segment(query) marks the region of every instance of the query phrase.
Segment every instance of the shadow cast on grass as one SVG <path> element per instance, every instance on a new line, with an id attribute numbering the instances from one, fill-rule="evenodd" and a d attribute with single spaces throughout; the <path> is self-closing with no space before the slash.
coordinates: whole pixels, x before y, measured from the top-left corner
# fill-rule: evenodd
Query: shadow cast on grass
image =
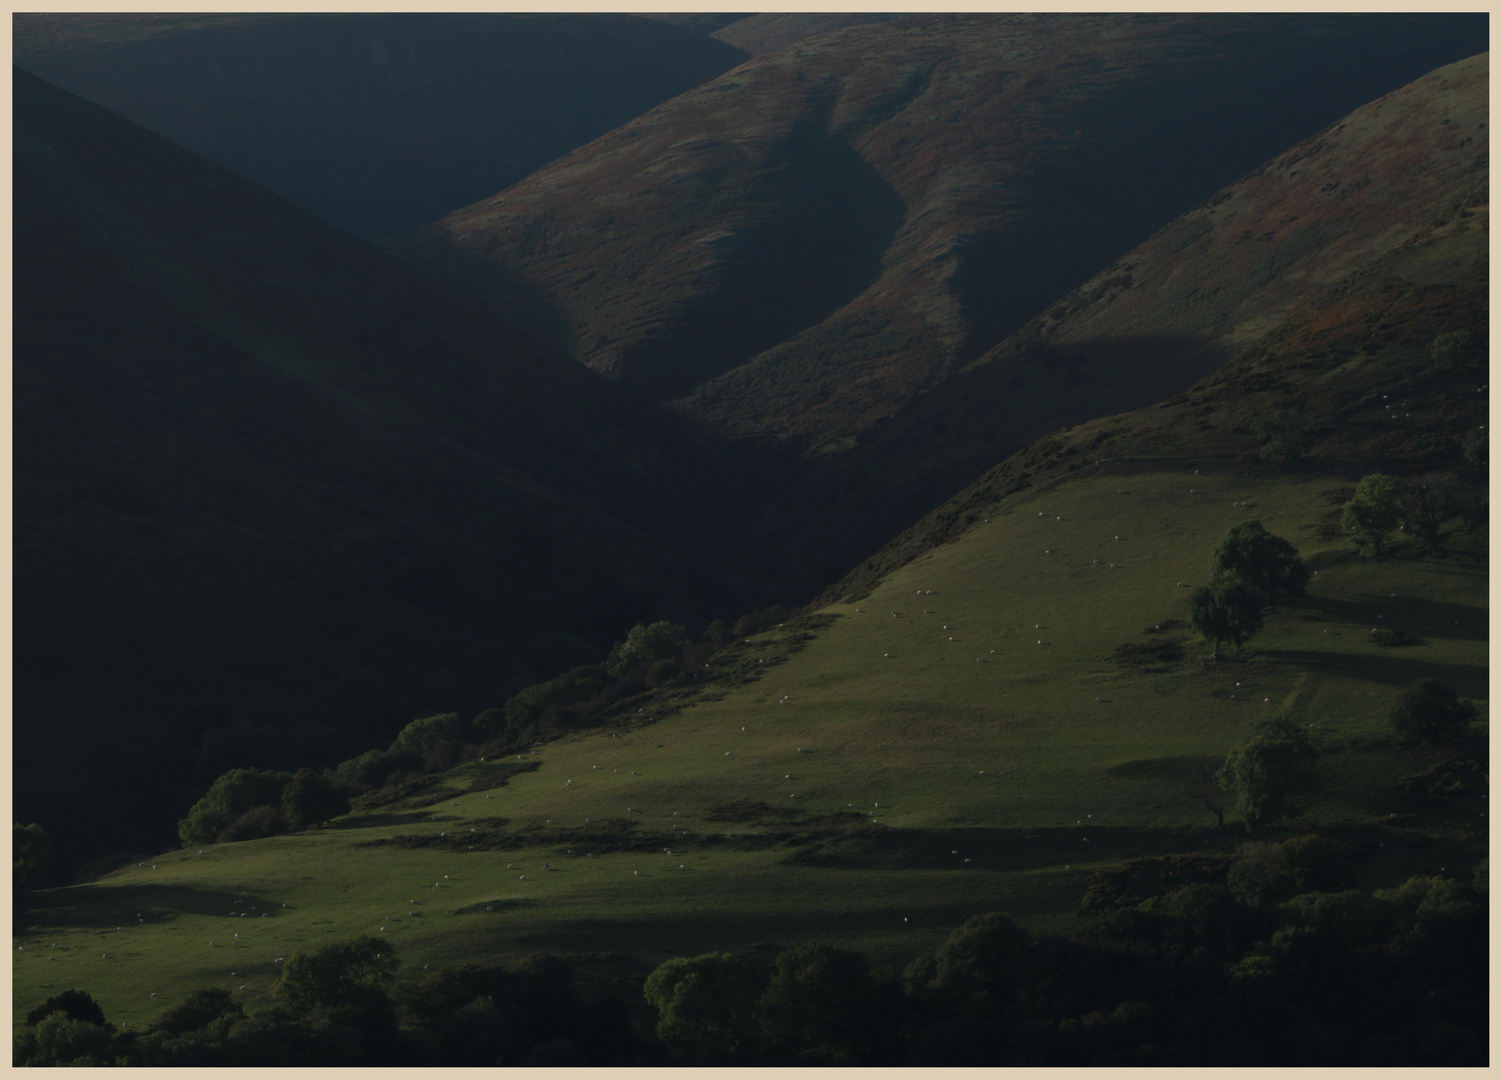
<path id="1" fill-rule="evenodd" d="M 1484 641 L 1488 639 L 1489 619 L 1487 610 L 1470 605 L 1436 601 L 1410 596 L 1382 597 L 1375 594 L 1364 594 L 1353 600 L 1341 600 L 1310 596 L 1285 605 L 1290 608 L 1317 612 L 1330 621 L 1403 631 L 1428 638 L 1461 641 Z"/>
<path id="2" fill-rule="evenodd" d="M 1420 678 L 1434 678 L 1456 690 L 1463 697 L 1486 699 L 1488 695 L 1488 672 L 1485 666 L 1436 662 L 1397 655 L 1395 649 L 1383 649 L 1373 646 L 1369 656 L 1307 650 L 1281 650 L 1267 654 L 1269 660 L 1289 664 L 1323 673 L 1385 684 L 1398 689 L 1406 688 Z"/>
<path id="3" fill-rule="evenodd" d="M 237 894 L 225 890 L 143 884 L 116 887 L 90 885 L 20 894 L 16 898 L 14 921 L 16 932 L 50 929 L 113 930 L 116 926 L 129 927 L 143 925 L 139 916 L 144 915 L 147 923 L 159 925 L 183 915 L 218 916 L 249 926 L 259 922 L 263 912 L 274 920 L 280 910 L 280 904 L 253 893 Z"/>
<path id="4" fill-rule="evenodd" d="M 1221 845 L 1230 833 L 1192 825 L 1151 828 L 1113 827 L 1086 821 L 1083 825 L 1029 829 L 967 828 L 940 830 L 885 829 L 873 836 L 804 849 L 785 860 L 789 864 L 831 869 L 862 870 L 985 872 L 1017 872 L 1061 868 L 1077 860 L 1082 863 L 1197 850 Z"/>

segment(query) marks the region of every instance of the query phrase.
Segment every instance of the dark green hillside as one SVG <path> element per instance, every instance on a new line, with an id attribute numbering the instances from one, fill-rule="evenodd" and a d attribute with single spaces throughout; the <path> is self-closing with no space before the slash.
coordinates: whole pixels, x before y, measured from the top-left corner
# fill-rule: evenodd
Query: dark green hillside
<path id="1" fill-rule="evenodd" d="M 980 399 L 1010 363 L 1041 410 L 1077 368 L 1132 386 L 1103 362 L 1064 363 L 1119 324 L 1123 356 L 1144 327 L 1176 326 L 1180 386 L 1160 400 L 1083 419 L 1009 453 L 799 613 L 762 612 L 689 643 L 673 624 L 635 627 L 605 664 L 581 666 L 474 716 L 428 715 L 326 777 L 233 773 L 180 799 L 181 840 L 73 887 L 19 890 L 13 929 L 13 1054 L 18 1064 L 504 1066 L 568 1065 L 1479 1066 L 1488 1060 L 1489 633 L 1487 164 L 1453 127 L 1483 120 L 1484 58 L 1474 58 L 1361 110 L 1227 190 L 1131 256 L 1153 271 L 1137 285 L 1091 283 L 1017 340 L 1059 352 L 1027 362 L 999 349 L 964 375 Z M 236 286 L 221 294 L 127 281 L 147 245 L 110 255 L 129 221 L 116 196 L 82 184 L 61 159 L 17 172 L 62 265 L 21 232 L 37 282 L 16 303 L 54 318 L 32 340 L 83 339 L 96 308 L 143 372 L 165 363 L 140 341 L 132 313 L 214 302 L 197 373 L 264 368 L 353 386 L 341 353 L 271 351 L 236 297 L 264 308 L 266 284 L 200 258 L 197 276 Z M 180 457 L 216 453 L 203 428 L 269 456 L 252 426 L 221 404 L 198 429 L 157 423 L 177 398 L 161 390 L 131 428 L 185 454 L 17 496 L 36 541 L 89 531 L 131 552 L 207 537 L 204 520 L 281 552 L 304 542 L 288 520 L 230 513 Z M 18 323 L 18 443 L 35 442 L 63 462 L 88 425 L 40 440 L 73 403 L 43 378 L 66 350 L 21 351 Z M 454 404 L 379 349 L 416 347 L 396 330 L 365 347 L 438 422 L 476 397 Z M 74 631 L 93 617 L 59 568 L 16 621 L 63 641 L 45 605 L 61 596 Z M 586 462 L 670 526 L 645 452 L 639 472 Z M 546 353 L 491 349 L 528 397 L 548 396 Z M 101 116 L 58 100 L 54 146 L 105 141 Z M 378 262 L 297 294 L 319 311 L 342 312 L 338 281 L 379 293 Z M 1278 200 L 1308 221 L 1328 259 L 1283 263 L 1269 244 L 1299 245 Z M 57 664 L 49 698 L 18 702 L 18 723 L 83 703 Z M 114 749 L 98 735 L 40 756 L 62 776 Z M 466 516 L 397 489 L 386 514 L 415 505 L 441 539 Z M 635 450 L 629 412 L 584 416 L 622 456 Z M 312 491 L 325 473 L 286 467 L 250 493 Z M 765 499 L 702 447 L 727 501 Z M 301 830 L 241 840 L 271 813 L 276 790 Z M 282 636 L 323 616 L 281 590 Z M 982 429 L 956 404 L 955 471 Z M 80 309 L 60 300 L 81 269 L 99 274 Z M 20 828 L 19 885 L 46 845 Z M 316 232 L 294 230 L 315 270 L 330 271 Z M 236 205 L 269 245 L 283 220 Z M 307 425 L 299 444 L 337 460 L 337 445 Z M 358 403 L 384 420 L 397 406 L 366 387 Z M 161 225 L 159 247 L 186 261 L 189 241 Z M 247 654 L 281 679 L 297 655 Z M 603 540 L 625 540 L 624 509 L 599 523 Z M 1235 216 L 1229 232 L 1196 220 L 1218 207 Z M 411 644 L 444 655 L 431 621 Z M 1233 609 L 1230 632 L 1204 616 L 1217 602 Z M 242 264 L 277 279 L 242 237 Z M 1192 366 L 1214 349 L 1230 353 L 1199 379 Z M 284 415 L 267 394 L 252 398 L 259 419 Z M 671 557 L 648 540 L 621 558 Z M 73 218 L 37 195 L 42 174 Z M 539 551 L 506 584 L 527 588 Z M 189 491 L 209 518 L 166 500 Z M 693 452 L 662 431 L 661 456 Z M 589 724 L 553 723 L 575 704 Z M 448 623 L 478 640 L 486 623 Z M 95 427 L 115 421 L 89 397 Z M 721 509 L 691 493 L 695 515 Z M 1352 175 L 1375 179 L 1342 199 Z M 94 816 L 137 812 L 123 800 Z"/>
<path id="2" fill-rule="evenodd" d="M 741 435 L 779 438 L 816 456 L 840 454 L 910 401 L 935 389 L 1089 275 L 1219 188 L 1366 101 L 1484 46 L 1484 18 L 1466 16 L 914 16 L 815 37 L 748 63 L 656 109 L 494 196 L 400 240 L 393 248 L 420 268 L 528 327 L 631 390 Z"/>
<path id="3" fill-rule="evenodd" d="M 53 83 L 107 107 L 276 191 L 311 214 L 367 240 L 418 225 L 507 186 L 547 162 L 744 60 L 745 53 L 708 37 L 652 20 L 609 14 L 47 14 L 13 14 L 14 63 Z"/>
<path id="4" fill-rule="evenodd" d="M 1179 218 L 1047 309 L 932 394 L 913 403 L 847 456 L 806 477 L 773 503 L 760 544 L 782 550 L 818 550 L 823 561 L 799 563 L 811 583 L 861 559 L 901 528 L 1009 453 L 1061 426 L 1151 402 L 1177 392 L 1263 337 L 1270 329 L 1312 303 L 1327 303 L 1331 289 L 1361 292 L 1372 274 L 1371 261 L 1393 253 L 1439 223 L 1465 221 L 1464 208 L 1483 208 L 1488 198 L 1488 56 L 1483 54 L 1438 70 L 1361 108 L 1258 168 Z M 1377 310 L 1360 347 L 1389 339 L 1393 320 Z M 1484 273 L 1471 286 L 1485 288 Z"/>
<path id="5" fill-rule="evenodd" d="M 227 764 L 292 764 L 380 741 L 420 708 L 481 708 L 540 675 L 596 655 L 645 612 L 691 620 L 716 594 L 690 551 L 748 492 L 745 457 L 727 458 L 668 419 L 627 402 L 602 380 L 451 296 L 389 257 L 295 210 L 260 187 L 22 72 L 15 75 L 14 504 L 17 813 L 54 829 L 66 855 L 136 849 L 170 835 L 183 801 Z M 242 759 L 199 757 L 211 729 Z"/>

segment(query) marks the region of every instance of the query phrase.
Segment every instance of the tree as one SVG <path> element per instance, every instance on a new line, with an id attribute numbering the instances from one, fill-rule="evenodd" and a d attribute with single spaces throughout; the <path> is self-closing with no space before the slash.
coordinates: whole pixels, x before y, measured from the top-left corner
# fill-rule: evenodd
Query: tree
<path id="1" fill-rule="evenodd" d="M 1222 642 L 1230 642 L 1239 647 L 1263 627 L 1263 610 L 1266 600 L 1260 591 L 1238 580 L 1223 579 L 1197 589 L 1187 599 L 1192 627 L 1212 643 L 1212 659 L 1219 660 L 1219 647 Z"/>
<path id="2" fill-rule="evenodd" d="M 349 1004 L 359 1006 L 370 1003 L 372 999 L 384 999 L 384 989 L 394 978 L 397 965 L 394 948 L 386 940 L 365 934 L 353 933 L 340 940 L 309 952 L 295 951 L 283 963 L 281 974 L 271 991 L 295 1011 L 307 1011 L 316 1008 L 335 1008 Z"/>
<path id="3" fill-rule="evenodd" d="M 108 1026 L 101 1006 L 87 992 L 74 989 L 70 989 L 48 998 L 43 1004 L 32 1009 L 27 1015 L 26 1025 L 34 1026 L 52 1013 L 62 1013 L 67 1019 L 102 1026 Z"/>
<path id="4" fill-rule="evenodd" d="M 1383 474 L 1370 474 L 1359 481 L 1352 499 L 1344 505 L 1340 524 L 1357 548 L 1375 558 L 1381 559 L 1386 536 L 1398 526 L 1401 518 L 1401 502 L 1398 482 L 1393 477 Z"/>
<path id="5" fill-rule="evenodd" d="M 1234 526 L 1216 549 L 1212 558 L 1212 578 L 1237 580 L 1273 599 L 1281 595 L 1303 596 L 1310 579 L 1310 572 L 1301 559 L 1297 550 L 1289 541 L 1268 532 L 1259 521 L 1248 521 Z"/>
<path id="6" fill-rule="evenodd" d="M 293 776 L 285 772 L 267 772 L 255 769 L 232 769 L 216 779 L 205 796 L 190 809 L 187 817 L 179 823 L 178 831 L 184 847 L 215 842 L 221 834 L 253 807 L 262 806 L 276 807 L 280 805 L 283 790 Z"/>
<path id="7" fill-rule="evenodd" d="M 293 828 L 306 828 L 349 812 L 350 804 L 348 797 L 338 790 L 329 778 L 304 767 L 294 775 L 283 791 L 281 806 L 283 816 Z"/>
<path id="8" fill-rule="evenodd" d="M 1472 334 L 1468 331 L 1456 331 L 1439 335 L 1431 343 L 1429 354 L 1432 366 L 1437 370 L 1451 370 L 1459 368 L 1470 358 L 1472 351 Z"/>
<path id="9" fill-rule="evenodd" d="M 233 1000 L 230 991 L 222 988 L 204 988 L 191 992 L 180 1002 L 166 1010 L 153 1026 L 159 1030 L 178 1035 L 202 1029 L 222 1016 L 243 1016 L 243 1007 Z"/>
<path id="10" fill-rule="evenodd" d="M 1445 476 L 1429 475 L 1401 483 L 1399 492 L 1404 530 L 1421 541 L 1427 550 L 1434 551 L 1439 547 L 1440 529 L 1444 522 L 1454 515 L 1454 485 Z"/>
<path id="11" fill-rule="evenodd" d="M 1253 430 L 1260 442 L 1259 456 L 1266 460 L 1288 466 L 1296 465 L 1304 459 L 1309 444 L 1308 421 L 1304 413 L 1295 409 L 1286 409 L 1253 423 Z"/>
<path id="12" fill-rule="evenodd" d="M 1216 818 L 1216 830 L 1223 828 L 1226 799 L 1219 772 L 1214 766 L 1200 768 L 1192 777 L 1186 795 L 1201 805 Z"/>
<path id="13" fill-rule="evenodd" d="M 618 673 L 637 664 L 677 657 L 689 643 L 686 630 L 682 627 L 666 621 L 660 621 L 649 625 L 637 623 L 628 633 L 626 640 L 616 646 L 607 662 L 608 669 L 613 673 Z"/>
<path id="14" fill-rule="evenodd" d="M 1294 724 L 1280 715 L 1267 720 L 1254 722 L 1244 743 L 1230 752 L 1220 774 L 1223 782 L 1238 792 L 1238 806 L 1248 831 L 1252 832 L 1286 814 L 1291 793 L 1316 755 L 1314 748 Z"/>
<path id="15" fill-rule="evenodd" d="M 984 990 L 994 996 L 1004 993 L 1017 963 L 1032 941 L 1031 935 L 1008 916 L 996 911 L 971 917 L 963 924 L 936 950 L 934 988 L 943 992 L 971 993 Z"/>
<path id="16" fill-rule="evenodd" d="M 13 882 L 18 885 L 28 884 L 38 879 L 50 866 L 53 848 L 52 838 L 40 824 L 24 825 L 13 823 Z"/>
<path id="17" fill-rule="evenodd" d="M 648 977 L 644 986 L 644 997 L 659 1013 L 657 1032 L 676 1059 L 693 1062 L 713 1062 L 751 1047 L 756 1036 L 755 1009 L 758 997 L 757 987 L 748 967 L 727 952 L 667 960 Z"/>
<path id="18" fill-rule="evenodd" d="M 1478 717 L 1478 709 L 1473 702 L 1459 698 L 1455 690 L 1432 678 L 1424 678 L 1416 681 L 1402 693 L 1389 715 L 1389 722 L 1401 738 L 1433 743 L 1452 741 L 1465 733 L 1470 723 Z"/>
<path id="19" fill-rule="evenodd" d="M 821 943 L 808 943 L 790 948 L 778 956 L 774 975 L 756 1010 L 769 1044 L 782 1052 L 821 1051 L 851 1064 L 869 1059 L 883 1040 L 885 1027 L 880 989 L 871 978 L 864 958 L 860 954 Z"/>
<path id="20" fill-rule="evenodd" d="M 49 1015 L 35 1026 L 18 1028 L 13 1039 L 13 1064 L 19 1066 L 58 1066 L 95 1067 L 117 1064 L 113 1050 L 113 1033 L 108 1027 L 71 1019 L 62 1012 Z"/>
<path id="21" fill-rule="evenodd" d="M 393 753 L 409 755 L 423 763 L 424 768 L 442 767 L 438 759 L 442 744 L 462 740 L 467 727 L 456 713 L 447 713 L 415 719 L 404 727 L 390 749 Z"/>

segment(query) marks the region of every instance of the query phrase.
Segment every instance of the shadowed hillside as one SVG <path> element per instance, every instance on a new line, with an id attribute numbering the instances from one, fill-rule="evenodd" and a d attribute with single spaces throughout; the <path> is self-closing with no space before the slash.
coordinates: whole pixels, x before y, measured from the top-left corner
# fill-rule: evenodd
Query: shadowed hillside
<path id="1" fill-rule="evenodd" d="M 315 216 L 368 240 L 418 225 L 507 186 L 554 158 L 741 62 L 744 52 L 699 34 L 652 20 L 609 14 L 359 14 L 319 15 L 55 14 L 14 14 L 14 60 L 20 67 L 109 108 L 270 188 Z"/>
<path id="2" fill-rule="evenodd" d="M 753 60 L 557 161 L 519 184 L 395 243 L 403 257 L 634 390 L 742 436 L 781 438 L 809 453 L 838 454 L 913 399 L 931 391 L 1075 285 L 1213 191 L 1358 105 L 1484 44 L 1484 20 L 1465 16 L 966 16 L 917 16 L 841 30 Z"/>
<path id="3" fill-rule="evenodd" d="M 421 708 L 482 708 L 539 676 L 595 656 L 644 613 L 695 619 L 717 590 L 689 552 L 729 522 L 751 461 L 727 457 L 674 421 L 629 402 L 602 380 L 437 288 L 398 262 L 300 213 L 254 184 L 20 71 L 15 74 L 15 611 L 18 624 L 15 739 L 18 814 L 79 825 L 67 842 L 95 851 L 135 847 L 175 820 L 182 798 L 222 763 L 199 757 L 204 732 L 249 723 L 266 730 L 253 754 L 269 762 L 321 758 L 383 735 Z M 128 798 L 129 814 L 106 810 Z"/>
<path id="4" fill-rule="evenodd" d="M 1172 395 L 1261 339 L 1272 328 L 1335 289 L 1359 289 L 1368 278 L 1370 261 L 1398 250 L 1441 220 L 1453 220 L 1459 208 L 1485 205 L 1488 180 L 1488 56 L 1484 54 L 1440 69 L 1361 108 L 1253 171 L 1178 219 L 1046 310 L 935 393 L 913 404 L 848 456 L 798 484 L 772 506 L 763 548 L 818 551 L 825 561 L 798 564 L 813 589 L 821 573 L 836 574 L 1006 455 L 1062 426 Z M 1372 312 L 1374 341 L 1393 331 L 1391 318 Z"/>

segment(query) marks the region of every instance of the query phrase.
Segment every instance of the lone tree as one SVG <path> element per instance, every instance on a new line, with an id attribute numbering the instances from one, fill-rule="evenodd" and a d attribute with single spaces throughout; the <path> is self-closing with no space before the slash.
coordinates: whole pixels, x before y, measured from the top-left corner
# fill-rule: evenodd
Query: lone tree
<path id="1" fill-rule="evenodd" d="M 1374 558 L 1381 559 L 1386 536 L 1399 525 L 1402 514 L 1401 492 L 1396 478 L 1381 473 L 1365 476 L 1357 485 L 1353 498 L 1344 505 L 1340 524 L 1358 549 Z"/>
<path id="2" fill-rule="evenodd" d="M 1267 598 L 1258 590 L 1236 579 L 1224 579 L 1199 588 L 1188 597 L 1191 623 L 1196 630 L 1212 643 L 1212 660 L 1219 660 L 1219 647 L 1222 642 L 1230 642 L 1238 647 L 1257 633 L 1263 626 L 1263 610 Z"/>
<path id="3" fill-rule="evenodd" d="M 1267 598 L 1304 595 L 1310 579 L 1310 573 L 1293 545 L 1285 539 L 1268 532 L 1259 521 L 1247 521 L 1233 527 L 1215 550 L 1212 560 L 1212 578 L 1239 581 L 1262 593 Z"/>
<path id="4" fill-rule="evenodd" d="M 1292 722 L 1281 714 L 1252 724 L 1247 740 L 1230 752 L 1220 773 L 1221 782 L 1238 792 L 1238 806 L 1249 833 L 1283 816 L 1287 812 L 1290 793 L 1316 755 L 1313 746 Z"/>
<path id="5" fill-rule="evenodd" d="M 1397 734 L 1403 738 L 1432 743 L 1452 741 L 1465 733 L 1469 725 L 1480 714 L 1474 702 L 1459 698 L 1455 690 L 1432 678 L 1423 678 L 1412 683 L 1401 695 L 1389 715 L 1389 720 Z"/>

